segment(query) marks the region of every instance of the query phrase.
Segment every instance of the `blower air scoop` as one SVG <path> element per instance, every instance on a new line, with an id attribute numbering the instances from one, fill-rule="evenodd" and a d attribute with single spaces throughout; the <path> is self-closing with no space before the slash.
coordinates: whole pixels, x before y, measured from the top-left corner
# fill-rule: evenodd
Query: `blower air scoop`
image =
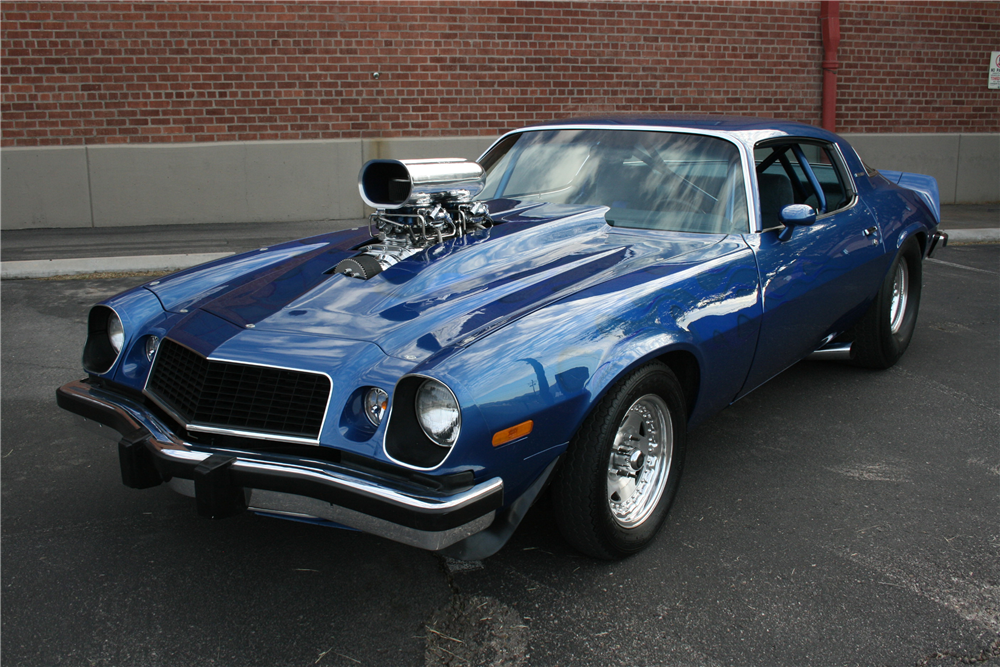
<path id="1" fill-rule="evenodd" d="M 484 184 L 484 170 L 478 163 L 462 158 L 438 158 L 406 160 L 379 159 L 368 161 L 359 172 L 359 191 L 364 202 L 370 207 L 381 210 L 393 210 L 405 207 L 427 206 L 435 202 L 468 202 L 482 191 Z"/>

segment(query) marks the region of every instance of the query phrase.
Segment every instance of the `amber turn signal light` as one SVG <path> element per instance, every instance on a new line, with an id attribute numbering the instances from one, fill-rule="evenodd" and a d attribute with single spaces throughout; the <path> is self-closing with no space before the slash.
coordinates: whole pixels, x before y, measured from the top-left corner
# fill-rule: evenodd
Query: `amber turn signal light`
<path id="1" fill-rule="evenodd" d="M 498 432 L 492 437 L 492 443 L 495 448 L 530 434 L 533 428 L 533 420 L 528 420 L 512 427 Z"/>

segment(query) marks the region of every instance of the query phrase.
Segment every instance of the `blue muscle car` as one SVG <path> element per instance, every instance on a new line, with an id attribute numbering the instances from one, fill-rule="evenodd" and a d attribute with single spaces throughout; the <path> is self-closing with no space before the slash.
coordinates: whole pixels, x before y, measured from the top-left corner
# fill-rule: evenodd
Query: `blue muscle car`
<path id="1" fill-rule="evenodd" d="M 921 262 L 942 239 L 937 184 L 930 176 L 874 171 L 840 137 L 809 125 L 764 119 L 663 117 L 594 119 L 530 127 L 504 135 L 478 160 L 371 160 L 359 174 L 359 192 L 373 212 L 368 227 L 309 238 L 220 260 L 147 283 L 92 307 L 83 361 L 87 377 L 57 390 L 58 403 L 117 439 L 123 482 L 133 489 L 165 484 L 195 499 L 199 514 L 217 519 L 245 511 L 351 527 L 458 558 L 481 559 L 501 548 L 540 493 L 548 492 L 566 540 L 592 557 L 617 558 L 636 552 L 653 540 L 675 496 L 684 463 L 686 432 L 804 357 L 822 357 L 887 369 L 903 354 L 913 335 L 921 291 Z"/>

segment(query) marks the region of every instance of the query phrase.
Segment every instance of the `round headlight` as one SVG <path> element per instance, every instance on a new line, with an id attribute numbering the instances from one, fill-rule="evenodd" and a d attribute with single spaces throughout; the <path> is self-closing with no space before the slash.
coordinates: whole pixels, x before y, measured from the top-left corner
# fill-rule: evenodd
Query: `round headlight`
<path id="1" fill-rule="evenodd" d="M 125 336 L 123 326 L 121 321 L 115 312 L 111 311 L 108 316 L 107 323 L 107 333 L 109 341 L 116 353 L 120 353 L 124 343 Z"/>
<path id="2" fill-rule="evenodd" d="M 372 386 L 366 394 L 364 402 L 364 410 L 367 417 L 372 424 L 377 427 L 381 421 L 387 408 L 388 398 L 387 393 L 381 389 Z"/>
<path id="3" fill-rule="evenodd" d="M 461 425 L 461 412 L 456 397 L 445 385 L 435 379 L 426 379 L 417 391 L 415 401 L 416 415 L 421 428 L 430 440 L 441 447 L 449 447 L 453 446 L 458 437 Z"/>

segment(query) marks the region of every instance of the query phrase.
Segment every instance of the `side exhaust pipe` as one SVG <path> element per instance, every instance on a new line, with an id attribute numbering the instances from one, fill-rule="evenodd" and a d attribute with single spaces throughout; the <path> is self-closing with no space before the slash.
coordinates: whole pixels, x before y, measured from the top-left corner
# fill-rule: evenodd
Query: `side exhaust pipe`
<path id="1" fill-rule="evenodd" d="M 849 361 L 853 360 L 854 356 L 852 349 L 852 343 L 838 343 L 826 346 L 811 353 L 806 359 L 814 361 Z"/>

